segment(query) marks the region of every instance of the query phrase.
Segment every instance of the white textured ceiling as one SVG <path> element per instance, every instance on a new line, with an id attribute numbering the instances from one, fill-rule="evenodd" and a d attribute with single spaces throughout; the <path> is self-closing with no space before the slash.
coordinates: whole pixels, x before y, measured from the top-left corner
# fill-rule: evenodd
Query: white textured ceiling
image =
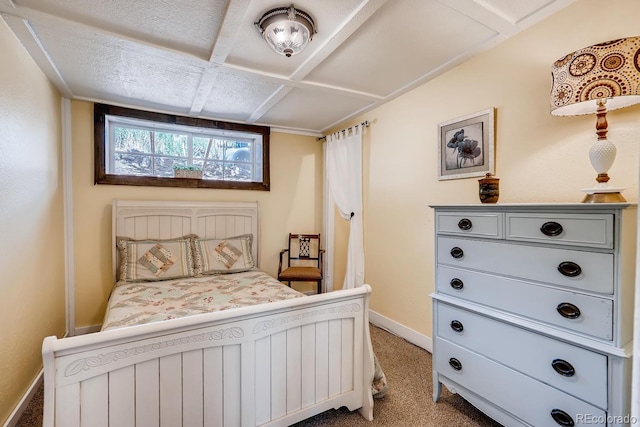
<path id="1" fill-rule="evenodd" d="M 270 126 L 278 130 L 317 135 L 343 121 L 380 105 L 444 72 L 567 6 L 572 0 L 296 0 L 294 6 L 312 14 L 319 31 L 303 52 L 290 58 L 277 55 L 268 48 L 253 24 L 265 11 L 291 3 L 268 0 L 0 0 L 0 13 L 35 61 L 65 97 L 184 115 Z"/>

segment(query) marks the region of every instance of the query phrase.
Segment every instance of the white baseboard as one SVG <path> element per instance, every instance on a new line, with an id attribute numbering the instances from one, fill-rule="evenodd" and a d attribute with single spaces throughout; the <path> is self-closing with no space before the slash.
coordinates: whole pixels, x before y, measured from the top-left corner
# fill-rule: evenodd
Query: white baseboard
<path id="1" fill-rule="evenodd" d="M 426 350 L 431 353 L 433 349 L 432 338 L 428 337 L 413 330 L 372 310 L 369 310 L 369 321 L 376 326 L 386 330 L 400 337 L 413 344 Z"/>
<path id="2" fill-rule="evenodd" d="M 20 419 L 23 414 L 27 408 L 33 397 L 40 386 L 44 380 L 43 374 L 43 370 L 41 370 L 34 381 L 13 411 L 3 426 L 4 427 L 13 427 L 17 426 Z"/>

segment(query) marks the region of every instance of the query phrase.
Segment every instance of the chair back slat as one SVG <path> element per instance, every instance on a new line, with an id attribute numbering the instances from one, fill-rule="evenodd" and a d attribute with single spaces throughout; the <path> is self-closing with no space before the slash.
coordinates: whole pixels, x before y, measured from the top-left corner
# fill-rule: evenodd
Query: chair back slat
<path id="1" fill-rule="evenodd" d="M 299 234 L 289 233 L 289 260 L 302 261 L 313 261 L 316 266 L 319 259 L 320 241 L 320 234 Z"/>
<path id="2" fill-rule="evenodd" d="M 307 237 L 300 237 L 298 238 L 299 246 L 299 257 L 304 258 L 309 258 L 311 253 L 311 238 Z"/>

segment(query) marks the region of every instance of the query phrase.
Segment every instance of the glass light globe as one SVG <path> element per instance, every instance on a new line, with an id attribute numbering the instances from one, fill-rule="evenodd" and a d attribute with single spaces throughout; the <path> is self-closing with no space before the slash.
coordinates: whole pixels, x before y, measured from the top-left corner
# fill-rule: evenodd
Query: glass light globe
<path id="1" fill-rule="evenodd" d="M 290 7 L 286 7 L 273 9 L 267 12 L 254 24 L 270 47 L 277 53 L 285 56 L 290 57 L 301 52 L 312 39 L 313 34 L 317 32 L 314 21 L 308 13 L 294 8 L 292 4 Z"/>
<path id="2" fill-rule="evenodd" d="M 294 21 L 285 20 L 272 23 L 265 28 L 264 34 L 264 38 L 274 51 L 282 55 L 289 57 L 298 53 L 303 50 L 311 38 L 311 34 L 306 26 Z"/>

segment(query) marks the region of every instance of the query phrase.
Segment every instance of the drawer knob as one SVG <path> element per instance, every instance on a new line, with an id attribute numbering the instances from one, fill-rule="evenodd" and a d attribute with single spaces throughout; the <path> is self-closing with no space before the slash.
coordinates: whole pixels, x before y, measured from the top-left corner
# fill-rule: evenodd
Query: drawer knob
<path id="1" fill-rule="evenodd" d="M 462 249 L 458 247 L 455 247 L 451 249 L 450 253 L 453 258 L 459 259 L 463 257 L 464 253 Z"/>
<path id="2" fill-rule="evenodd" d="M 458 223 L 458 227 L 462 230 L 468 231 L 469 230 L 472 228 L 472 222 L 471 220 L 467 218 L 462 218 Z"/>
<path id="3" fill-rule="evenodd" d="M 454 370 L 459 371 L 462 369 L 462 364 L 458 359 L 454 358 L 450 358 L 449 360 L 449 364 Z"/>
<path id="4" fill-rule="evenodd" d="M 554 370 L 559 374 L 566 377 L 571 377 L 575 375 L 575 368 L 568 362 L 564 360 L 560 359 L 554 359 L 551 364 Z"/>
<path id="5" fill-rule="evenodd" d="M 557 310 L 559 314 L 568 319 L 576 319 L 580 317 L 581 313 L 579 308 L 575 305 L 567 302 L 563 302 L 557 306 Z"/>
<path id="6" fill-rule="evenodd" d="M 570 427 L 574 426 L 575 424 L 571 416 L 566 412 L 560 409 L 553 409 L 551 412 L 551 416 L 558 425 Z"/>
<path id="7" fill-rule="evenodd" d="M 580 275 L 582 271 L 580 266 L 572 261 L 566 261 L 559 264 L 557 268 L 559 272 L 565 276 L 570 277 L 575 277 Z"/>
<path id="8" fill-rule="evenodd" d="M 450 323 L 450 328 L 456 332 L 462 332 L 464 328 L 462 323 L 460 321 L 456 320 L 452 320 Z"/>
<path id="9" fill-rule="evenodd" d="M 463 281 L 458 278 L 453 278 L 450 282 L 450 286 L 455 289 L 458 290 L 459 290 L 463 289 L 464 283 L 463 285 Z"/>
<path id="10" fill-rule="evenodd" d="M 544 235 L 552 237 L 560 235 L 563 231 L 563 229 L 562 225 L 556 222 L 550 221 L 552 222 L 546 222 L 541 226 L 540 230 Z"/>

